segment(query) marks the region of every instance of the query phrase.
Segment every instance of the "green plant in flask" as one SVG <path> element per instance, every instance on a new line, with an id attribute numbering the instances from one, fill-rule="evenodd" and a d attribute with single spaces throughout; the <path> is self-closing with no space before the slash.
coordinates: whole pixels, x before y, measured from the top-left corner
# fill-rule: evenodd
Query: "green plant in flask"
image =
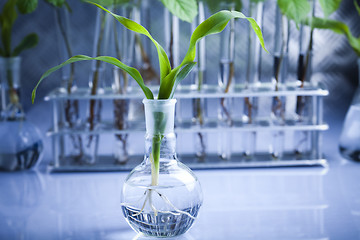
<path id="1" fill-rule="evenodd" d="M 14 76 L 15 72 L 11 70 L 12 62 L 19 62 L 20 65 L 20 60 L 15 59 L 20 55 L 22 51 L 35 47 L 38 42 L 38 37 L 36 33 L 31 33 L 25 36 L 17 46 L 13 48 L 12 44 L 13 42 L 12 35 L 14 24 L 18 17 L 18 12 L 22 14 L 28 14 L 33 12 L 37 7 L 37 1 L 24 1 L 8 0 L 4 5 L 0 17 L 1 38 L 0 55 L 3 60 L 3 76 L 4 76 L 2 88 L 2 108 L 3 114 L 7 111 L 11 111 L 9 117 L 13 117 L 23 111 L 20 101 L 19 95 L 20 85 L 18 76 Z"/>
<path id="2" fill-rule="evenodd" d="M 184 233 L 192 224 L 202 203 L 201 187 L 195 175 L 183 164 L 178 161 L 175 152 L 174 115 L 174 108 L 176 100 L 173 99 L 176 87 L 189 73 L 195 65 L 196 46 L 199 40 L 208 35 L 221 32 L 230 20 L 236 18 L 245 19 L 249 21 L 264 48 L 264 43 L 261 31 L 254 19 L 248 17 L 237 11 L 221 11 L 212 15 L 198 26 L 192 34 L 187 52 L 179 66 L 171 67 L 169 59 L 165 51 L 143 26 L 131 20 L 118 15 L 93 2 L 99 8 L 112 15 L 117 21 L 130 30 L 148 37 L 153 43 L 157 50 L 160 69 L 160 84 L 157 99 L 153 93 L 145 84 L 140 72 L 136 69 L 126 65 L 117 58 L 106 56 L 90 57 L 83 55 L 74 56 L 63 63 L 46 71 L 42 76 L 33 91 L 32 98 L 34 102 L 37 89 L 40 83 L 53 72 L 64 66 L 78 61 L 97 60 L 112 64 L 126 72 L 138 83 L 146 98 L 144 99 L 146 124 L 146 153 L 143 163 L 139 165 L 129 174 L 123 187 L 122 208 L 127 220 L 134 230 L 148 235 L 161 237 L 178 235 Z M 152 228 L 150 222 L 158 227 Z"/>
<path id="3" fill-rule="evenodd" d="M 33 0 L 24 1 L 8 0 L 1 6 L 3 7 L 0 14 L 0 27 L 1 31 L 0 46 L 0 70 L 1 92 L 0 140 L 0 168 L 8 171 L 29 169 L 35 166 L 39 161 L 43 148 L 42 137 L 37 127 L 27 120 L 21 102 L 21 84 L 20 80 L 21 72 L 21 58 L 19 55 L 25 50 L 35 47 L 38 42 L 38 37 L 35 33 L 31 33 L 22 38 L 19 44 L 13 47 L 14 41 L 12 33 L 15 29 L 15 23 L 20 14 L 28 14 L 33 12 L 37 6 L 37 1 Z"/>

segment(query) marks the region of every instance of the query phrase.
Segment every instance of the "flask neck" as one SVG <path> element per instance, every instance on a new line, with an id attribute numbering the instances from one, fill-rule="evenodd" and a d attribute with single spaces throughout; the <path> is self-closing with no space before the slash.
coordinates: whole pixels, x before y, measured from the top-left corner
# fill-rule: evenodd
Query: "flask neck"
<path id="1" fill-rule="evenodd" d="M 146 127 L 145 145 L 146 159 L 156 162 L 160 160 L 169 159 L 176 159 L 176 137 L 174 133 L 174 125 L 175 105 L 176 101 L 175 99 L 163 100 L 150 100 L 146 99 L 144 100 Z"/>
<path id="2" fill-rule="evenodd" d="M 176 99 L 158 100 L 154 100 L 144 99 L 143 102 L 145 110 L 146 134 L 151 135 L 166 135 L 174 132 L 174 125 L 175 107 Z"/>

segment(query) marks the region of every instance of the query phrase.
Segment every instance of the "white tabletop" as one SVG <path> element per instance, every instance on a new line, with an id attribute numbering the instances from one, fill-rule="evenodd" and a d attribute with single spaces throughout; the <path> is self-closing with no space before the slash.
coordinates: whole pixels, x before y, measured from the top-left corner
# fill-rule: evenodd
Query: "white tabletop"
<path id="1" fill-rule="evenodd" d="M 338 152 L 337 141 L 340 129 L 330 124 L 331 129 L 325 133 L 323 148 L 329 163 L 329 168 L 315 167 L 209 170 L 195 171 L 202 185 L 204 196 L 204 202 L 194 226 L 185 234 L 177 239 L 292 239 L 358 239 L 360 235 L 360 165 L 341 158 Z M 0 239 L 120 239 L 143 239 L 143 237 L 136 235 L 126 222 L 120 209 L 120 192 L 127 172 L 101 173 L 48 173 L 41 168 L 37 171 L 11 172 L 13 173 L 0 172 Z"/>

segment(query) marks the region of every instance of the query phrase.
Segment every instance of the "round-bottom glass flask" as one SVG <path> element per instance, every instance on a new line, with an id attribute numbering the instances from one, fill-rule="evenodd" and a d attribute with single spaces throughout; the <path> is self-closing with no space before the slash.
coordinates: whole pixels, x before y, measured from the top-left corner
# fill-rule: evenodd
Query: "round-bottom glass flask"
<path id="1" fill-rule="evenodd" d="M 176 137 L 174 133 L 174 113 L 176 100 L 149 100 L 145 99 L 143 102 L 145 106 L 146 130 L 145 143 L 146 153 L 143 162 L 132 170 L 125 182 L 123 186 L 121 201 L 122 209 L 124 215 L 128 223 L 136 232 L 141 233 L 147 236 L 162 237 L 171 237 L 183 234 L 191 227 L 198 215 L 199 210 L 202 204 L 202 192 L 200 184 L 194 173 L 186 166 L 178 161 L 175 150 L 176 146 Z"/>
<path id="2" fill-rule="evenodd" d="M 342 156 L 350 160 L 354 160 L 355 161 L 360 162 L 360 57 L 357 61 L 358 64 L 359 76 L 358 75 L 359 80 L 358 82 L 359 84 L 354 96 L 350 107 L 346 115 L 343 126 L 339 144 L 339 149 Z"/>
<path id="3" fill-rule="evenodd" d="M 40 162 L 41 157 L 43 150 L 43 145 L 42 136 L 38 128 L 33 124 L 27 120 L 21 104 L 20 93 L 20 73 L 21 57 L 14 57 L 8 58 L 0 57 L 0 78 L 1 82 L 0 89 L 0 100 L 1 104 L 0 121 L 0 170 L 10 171 L 30 169 Z"/>

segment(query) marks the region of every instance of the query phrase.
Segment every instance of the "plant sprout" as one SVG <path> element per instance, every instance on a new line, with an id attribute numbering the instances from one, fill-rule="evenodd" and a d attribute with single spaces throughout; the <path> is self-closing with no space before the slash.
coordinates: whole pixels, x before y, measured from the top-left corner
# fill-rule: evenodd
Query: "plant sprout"
<path id="1" fill-rule="evenodd" d="M 289 19 L 294 21 L 298 28 L 301 23 L 301 27 L 304 25 L 311 25 L 310 34 L 309 40 L 305 55 L 300 52 L 298 64 L 298 79 L 301 83 L 300 88 L 304 87 L 306 76 L 307 78 L 307 73 L 310 68 L 311 60 L 311 55 L 313 47 L 313 34 L 315 28 L 321 28 L 321 24 L 318 18 L 315 17 L 315 0 L 313 3 L 313 7 L 312 11 L 311 16 L 308 16 L 311 10 L 311 7 L 308 0 L 278 0 L 278 5 L 282 13 Z M 326 18 L 330 15 L 337 10 L 342 0 L 320 0 L 320 5 L 323 11 Z M 296 111 L 301 121 L 302 114 L 306 103 L 304 96 L 297 96 L 296 107 Z M 295 152 L 297 154 L 301 154 L 299 147 L 305 142 L 307 137 L 306 132 L 304 132 L 304 137 L 298 140 Z M 302 39 L 299 39 L 301 45 Z"/>
<path id="2" fill-rule="evenodd" d="M 73 52 L 70 39 L 69 32 L 66 28 L 66 22 L 62 18 L 61 9 L 63 8 L 66 12 L 72 13 L 72 10 L 66 0 L 44 0 L 55 10 L 55 20 L 58 26 L 59 33 L 63 43 L 64 44 L 65 56 L 69 57 L 73 56 Z M 79 117 L 79 101 L 75 99 L 76 100 L 67 99 L 64 105 L 64 115 L 66 124 L 68 125 L 70 129 L 74 128 Z M 65 91 L 69 95 L 73 92 L 75 85 L 75 63 L 70 64 L 70 68 L 68 76 L 64 76 L 66 81 Z M 76 160 L 80 160 L 84 154 L 84 147 L 83 141 L 80 135 L 69 135 L 73 145 L 80 151 L 75 157 Z"/>
<path id="3" fill-rule="evenodd" d="M 278 5 L 282 13 L 289 19 L 294 21 L 297 26 L 305 24 L 310 25 L 312 21 L 317 21 L 315 15 L 315 3 L 313 7 L 312 17 L 307 17 L 311 10 L 311 7 L 308 0 L 278 0 Z M 307 71 L 309 67 L 310 61 L 310 55 L 312 50 L 313 44 L 313 32 L 314 28 L 319 28 L 314 25 L 312 29 L 311 27 L 309 43 L 308 47 L 306 51 L 305 64 L 299 63 L 299 77 L 298 77 L 301 82 L 301 87 L 303 87 Z M 320 5 L 323 11 L 326 18 L 339 8 L 341 0 L 320 0 Z"/>
<path id="4" fill-rule="evenodd" d="M 221 45 L 228 45 L 229 49 L 225 49 L 224 52 L 226 52 L 227 58 L 228 63 L 228 68 L 227 79 L 225 79 L 226 75 L 224 71 L 225 67 L 224 68 L 224 63 L 220 62 L 220 78 L 221 84 L 224 84 L 224 93 L 228 93 L 234 77 L 235 71 L 234 58 L 235 44 L 235 19 L 231 19 L 230 22 L 229 36 L 224 37 L 226 38 L 223 40 L 228 42 L 224 44 L 221 40 Z M 230 10 L 235 10 L 240 11 L 242 7 L 242 2 L 240 1 L 229 0 L 223 1 L 206 0 L 207 3 L 212 12 L 214 12 L 218 9 L 222 9 L 232 11 Z M 232 118 L 230 112 L 225 105 L 225 98 L 220 98 L 220 105 L 223 113 L 229 126 L 233 125 L 232 124 Z"/>
<path id="5" fill-rule="evenodd" d="M 154 100 L 159 99 L 169 99 L 173 98 L 176 88 L 181 81 L 186 77 L 196 64 L 194 61 L 196 53 L 196 46 L 199 40 L 206 36 L 218 33 L 222 31 L 230 20 L 236 18 L 245 19 L 249 21 L 259 40 L 263 48 L 265 49 L 263 37 L 260 28 L 254 19 L 247 17 L 239 11 L 229 11 L 225 10 L 214 14 L 199 25 L 194 31 L 191 37 L 189 47 L 183 60 L 179 66 L 171 68 L 169 60 L 165 51 L 143 26 L 129 19 L 118 15 L 95 3 L 88 2 L 95 5 L 99 8 L 112 15 L 117 21 L 130 30 L 148 37 L 153 43 L 157 50 L 160 69 L 160 85 L 157 98 L 155 98 L 153 93 L 144 83 L 144 81 L 138 70 L 126 65 L 116 58 L 107 56 L 90 57 L 83 55 L 76 55 L 61 64 L 50 69 L 43 74 L 32 92 L 32 101 L 34 102 L 37 88 L 41 82 L 53 72 L 68 64 L 80 61 L 93 60 L 106 62 L 118 67 L 128 73 L 138 84 L 142 90 L 146 98 Z M 155 124 L 150 158 L 151 164 L 151 186 L 158 185 L 159 176 L 160 158 L 160 148 L 161 142 L 164 136 L 163 134 L 166 121 L 166 116 L 161 112 L 154 112 Z M 151 202 L 151 197 L 145 199 L 144 206 L 147 201 Z M 147 189 L 146 194 L 151 195 L 151 189 Z"/>
<path id="6" fill-rule="evenodd" d="M 344 23 L 340 21 L 335 20 L 326 18 L 313 18 L 311 22 L 307 21 L 306 20 L 306 24 L 311 25 L 312 28 L 323 29 L 327 29 L 331 30 L 335 33 L 339 34 L 343 34 L 346 38 L 348 42 L 358 57 L 360 57 L 360 36 L 356 37 L 351 33 L 349 26 Z M 359 15 L 360 17 L 360 8 L 356 1 L 357 0 L 354 0 L 354 4 Z"/>
<path id="7" fill-rule="evenodd" d="M 7 58 L 19 56 L 22 51 L 32 48 L 36 46 L 38 42 L 38 37 L 35 33 L 31 33 L 24 37 L 20 43 L 13 49 L 12 46 L 12 32 L 14 24 L 18 16 L 18 11 L 22 14 L 27 14 L 32 12 L 36 9 L 37 5 L 37 1 L 24 1 L 8 0 L 4 5 L 1 13 L 0 14 L 1 42 L 0 49 L 0 56 Z M 15 107 L 14 110 L 14 115 L 17 110 L 22 111 L 22 107 L 20 103 L 18 90 L 14 85 L 13 78 L 11 70 L 7 70 L 6 79 L 9 89 L 10 104 L 7 108 Z"/>

